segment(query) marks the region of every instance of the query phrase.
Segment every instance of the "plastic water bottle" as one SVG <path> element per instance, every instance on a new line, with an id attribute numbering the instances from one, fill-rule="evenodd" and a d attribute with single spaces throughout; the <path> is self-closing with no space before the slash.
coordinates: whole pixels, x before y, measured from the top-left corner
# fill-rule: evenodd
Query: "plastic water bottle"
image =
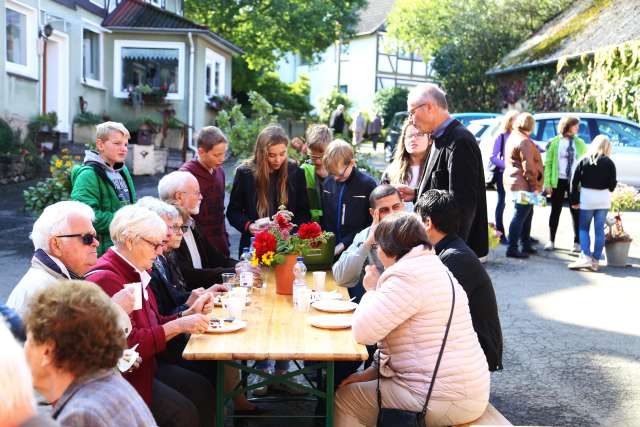
<path id="1" fill-rule="evenodd" d="M 293 268 L 294 277 L 295 275 L 293 286 L 293 303 L 295 308 L 299 309 L 300 302 L 298 298 L 299 291 L 302 289 L 306 289 L 305 275 L 307 270 L 306 266 L 303 261 L 305 259 L 301 256 L 298 256 L 296 262 Z"/>
<path id="2" fill-rule="evenodd" d="M 239 270 L 239 278 L 240 286 L 246 288 L 250 292 L 253 285 L 253 273 L 251 269 L 251 263 L 250 265 L 251 256 L 249 248 L 244 248 L 241 258 Z"/>

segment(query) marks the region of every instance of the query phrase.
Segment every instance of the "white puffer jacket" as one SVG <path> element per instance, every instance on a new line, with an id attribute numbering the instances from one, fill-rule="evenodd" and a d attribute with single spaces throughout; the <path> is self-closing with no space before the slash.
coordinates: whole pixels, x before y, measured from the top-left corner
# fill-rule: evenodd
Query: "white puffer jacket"
<path id="1" fill-rule="evenodd" d="M 374 291 L 367 291 L 354 314 L 353 331 L 356 340 L 360 343 L 370 345 L 380 341 L 382 374 L 425 399 L 442 342 L 451 308 L 452 291 L 447 269 L 433 252 L 419 245 L 383 272 Z M 472 325 L 466 293 L 451 274 L 455 290 L 455 307 L 448 338 L 435 382 L 432 399 L 441 401 L 476 400 L 488 400 L 490 388 L 490 378 L 486 359 Z"/>

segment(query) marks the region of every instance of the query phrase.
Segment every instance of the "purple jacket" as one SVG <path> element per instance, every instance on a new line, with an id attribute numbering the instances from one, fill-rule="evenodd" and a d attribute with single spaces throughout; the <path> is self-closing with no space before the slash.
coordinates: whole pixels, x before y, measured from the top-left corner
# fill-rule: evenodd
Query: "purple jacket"
<path id="1" fill-rule="evenodd" d="M 500 172 L 504 172 L 505 166 L 504 156 L 505 150 L 506 142 L 509 138 L 510 132 L 499 134 L 494 143 L 493 150 L 490 160 L 497 168 Z"/>

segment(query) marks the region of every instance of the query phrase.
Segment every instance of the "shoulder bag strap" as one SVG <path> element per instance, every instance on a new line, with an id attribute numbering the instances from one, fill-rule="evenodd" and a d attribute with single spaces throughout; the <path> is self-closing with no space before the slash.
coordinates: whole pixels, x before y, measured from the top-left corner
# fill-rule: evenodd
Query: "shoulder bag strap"
<path id="1" fill-rule="evenodd" d="M 504 159 L 505 140 L 505 135 L 503 132 L 501 135 L 501 140 L 500 153 L 502 158 Z"/>
<path id="2" fill-rule="evenodd" d="M 447 273 L 449 279 L 451 284 L 452 292 L 452 302 L 451 309 L 441 348 L 437 359 L 427 395 L 425 403 L 421 415 L 423 419 L 425 419 L 429 401 L 432 393 L 437 373 L 443 354 L 452 321 L 452 317 L 454 312 L 455 300 L 455 289 L 451 277 L 449 273 Z"/>

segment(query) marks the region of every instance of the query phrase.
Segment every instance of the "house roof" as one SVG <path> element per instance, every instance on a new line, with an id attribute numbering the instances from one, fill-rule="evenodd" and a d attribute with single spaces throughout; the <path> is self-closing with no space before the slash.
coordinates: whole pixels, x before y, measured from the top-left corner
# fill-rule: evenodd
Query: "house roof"
<path id="1" fill-rule="evenodd" d="M 367 6 L 360 11 L 358 24 L 355 32 L 357 36 L 368 35 L 373 33 L 383 26 L 396 0 L 369 0 Z"/>
<path id="2" fill-rule="evenodd" d="M 193 22 L 181 16 L 157 7 L 140 0 L 123 0 L 104 20 L 101 26 L 113 30 L 121 30 L 147 32 L 192 32 L 199 33 L 209 38 L 215 43 L 223 48 L 233 54 L 239 54 L 243 53 L 242 49 L 211 31 L 208 27 Z"/>
<path id="3" fill-rule="evenodd" d="M 490 75 L 504 74 L 554 63 L 561 58 L 575 58 L 585 54 L 590 54 L 602 48 L 640 39 L 640 27 L 637 23 L 640 18 L 640 0 L 580 0 L 575 2 L 563 12 L 548 22 L 530 38 L 505 56 L 501 60 L 496 66 L 486 73 Z"/>

